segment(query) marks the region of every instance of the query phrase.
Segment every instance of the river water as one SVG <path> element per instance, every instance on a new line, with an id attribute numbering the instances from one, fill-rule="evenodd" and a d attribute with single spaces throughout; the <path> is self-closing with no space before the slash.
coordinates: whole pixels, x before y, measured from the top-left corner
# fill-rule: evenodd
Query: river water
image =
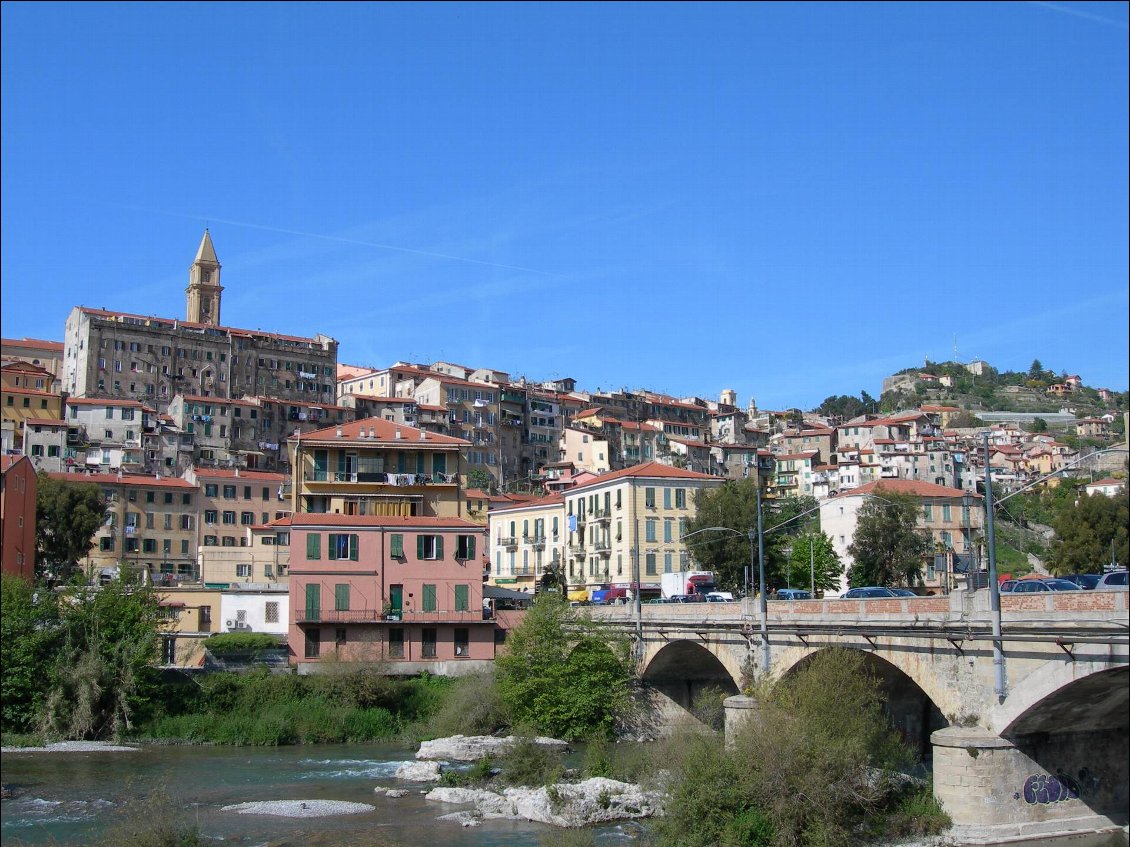
<path id="1" fill-rule="evenodd" d="M 205 836 L 249 847 L 268 844 L 295 847 L 513 847 L 535 845 L 554 828 L 531 822 L 489 820 L 472 829 L 436 817 L 464 808 L 424 801 L 420 785 L 394 779 L 398 765 L 414 758 L 414 748 L 391 744 L 319 745 L 270 748 L 175 746 L 144 746 L 133 752 L 4 753 L 0 765 L 0 777 L 14 795 L 0 802 L 0 835 L 4 845 L 86 845 L 111 837 L 124 820 L 137 821 L 139 815 L 169 816 L 176 809 Z M 372 810 L 359 814 L 314 818 L 286 818 L 221 811 L 224 805 L 271 800 L 332 800 L 371 804 Z M 598 844 L 625 845 L 642 831 L 637 823 L 598 829 Z M 408 788 L 410 793 L 400 799 L 374 795 L 374 787 Z"/>

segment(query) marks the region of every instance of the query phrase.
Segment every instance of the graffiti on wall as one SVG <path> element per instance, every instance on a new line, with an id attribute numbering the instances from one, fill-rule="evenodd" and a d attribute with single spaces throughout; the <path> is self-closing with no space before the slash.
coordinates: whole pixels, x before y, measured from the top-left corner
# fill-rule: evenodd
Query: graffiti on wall
<path id="1" fill-rule="evenodd" d="M 1044 805 L 1078 799 L 1082 796 L 1097 794 L 1101 779 L 1084 766 L 1078 773 L 1077 777 L 1072 777 L 1060 769 L 1054 774 L 1032 774 L 1025 780 L 1022 791 L 1013 796 L 1018 799 L 1022 796 L 1025 802 L 1031 805 L 1039 804 Z"/>

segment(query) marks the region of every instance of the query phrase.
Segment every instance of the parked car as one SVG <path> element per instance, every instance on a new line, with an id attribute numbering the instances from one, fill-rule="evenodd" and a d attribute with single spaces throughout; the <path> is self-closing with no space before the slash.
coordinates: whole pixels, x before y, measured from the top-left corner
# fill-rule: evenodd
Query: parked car
<path id="1" fill-rule="evenodd" d="M 1094 589 L 1100 578 L 1101 574 L 1091 573 L 1084 574 L 1068 574 L 1061 577 L 1060 578 L 1073 582 L 1083 589 Z"/>
<path id="2" fill-rule="evenodd" d="M 806 600 L 813 599 L 811 592 L 807 590 L 799 589 L 786 588 L 780 589 L 776 593 L 776 599 L 781 600 Z"/>
<path id="3" fill-rule="evenodd" d="M 1018 580 L 1013 579 L 1009 579 L 1000 581 L 999 590 L 1000 593 L 1011 593 Z"/>
<path id="4" fill-rule="evenodd" d="M 1124 569 L 1103 574 L 1095 586 L 1095 590 L 1106 590 L 1125 591 L 1130 590 L 1128 587 L 1128 571 Z"/>
<path id="5" fill-rule="evenodd" d="M 893 598 L 897 596 L 890 588 L 873 586 L 871 587 L 865 587 L 853 588 L 843 594 L 840 599 L 874 599 Z"/>
<path id="6" fill-rule="evenodd" d="M 1078 585 L 1065 579 L 1053 578 L 1040 578 L 1036 579 L 1023 579 L 1007 581 L 1001 587 L 1001 593 L 1036 593 L 1058 591 L 1075 591 L 1082 590 Z M 1006 586 L 1010 581 L 1012 583 L 1006 590 Z"/>
<path id="7" fill-rule="evenodd" d="M 902 597 L 914 597 L 918 596 L 913 590 L 906 588 L 901 588 L 891 587 L 889 590 L 893 592 L 895 596 Z"/>
<path id="8" fill-rule="evenodd" d="M 704 601 L 703 595 L 699 594 L 680 594 L 678 595 L 673 595 L 667 598 L 667 602 L 674 603 L 695 603 Z"/>
<path id="9" fill-rule="evenodd" d="M 708 592 L 705 596 L 706 602 L 733 602 L 735 598 L 731 592 Z"/>

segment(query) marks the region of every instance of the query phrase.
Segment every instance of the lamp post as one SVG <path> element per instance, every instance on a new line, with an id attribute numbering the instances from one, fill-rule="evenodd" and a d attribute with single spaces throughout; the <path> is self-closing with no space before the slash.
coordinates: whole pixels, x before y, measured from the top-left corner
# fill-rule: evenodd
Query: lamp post
<path id="1" fill-rule="evenodd" d="M 762 521 L 762 503 L 760 487 L 759 483 L 756 487 L 757 519 L 758 562 L 760 600 L 759 604 L 762 647 L 762 671 L 763 675 L 769 674 L 770 652 L 767 627 L 767 604 L 764 557 L 764 537 Z"/>
<path id="2" fill-rule="evenodd" d="M 1002 704 L 1006 696 L 1005 685 L 1005 674 L 1001 622 L 1000 596 L 996 565 L 993 497 L 990 467 L 989 432 L 982 433 L 985 464 L 985 505 L 987 526 L 988 574 L 992 628 L 993 661 L 995 676 L 995 693 Z"/>

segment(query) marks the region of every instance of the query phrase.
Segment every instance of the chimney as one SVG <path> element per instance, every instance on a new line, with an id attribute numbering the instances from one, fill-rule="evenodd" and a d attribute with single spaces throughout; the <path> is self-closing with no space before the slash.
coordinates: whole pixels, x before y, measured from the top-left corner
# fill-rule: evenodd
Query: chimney
<path id="1" fill-rule="evenodd" d="M 235 466 L 234 471 L 234 476 L 237 478 L 241 477 L 240 476 L 240 470 L 238 466 Z"/>
<path id="2" fill-rule="evenodd" d="M 420 430 L 419 435 L 419 440 L 422 441 L 426 441 L 427 439 L 426 433 L 424 430 Z"/>
<path id="3" fill-rule="evenodd" d="M 376 438 L 375 428 L 371 426 L 370 425 L 369 432 L 369 438 L 374 439 Z"/>
<path id="4" fill-rule="evenodd" d="M 401 429 L 398 426 L 395 430 L 395 432 L 394 436 L 396 440 L 400 440 L 402 437 Z"/>
<path id="5" fill-rule="evenodd" d="M 342 427 L 338 426 L 336 429 L 336 437 L 339 438 L 343 437 L 343 431 Z"/>

